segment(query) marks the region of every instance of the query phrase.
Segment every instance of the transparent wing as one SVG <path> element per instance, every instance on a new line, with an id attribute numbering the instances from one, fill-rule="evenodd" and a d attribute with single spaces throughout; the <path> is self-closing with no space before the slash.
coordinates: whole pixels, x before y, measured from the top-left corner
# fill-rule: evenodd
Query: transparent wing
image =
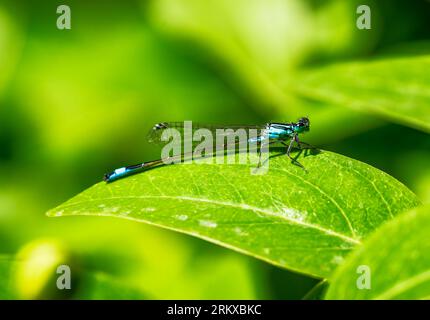
<path id="1" fill-rule="evenodd" d="M 190 142 L 194 146 L 201 142 L 199 141 L 193 141 L 193 137 L 197 130 L 203 129 L 208 130 L 217 141 L 222 140 L 230 136 L 237 136 L 239 128 L 245 130 L 247 137 L 250 137 L 249 129 L 257 129 L 253 133 L 254 136 L 261 136 L 267 125 L 235 125 L 219 126 L 215 125 L 198 123 L 186 124 L 183 122 L 164 122 L 155 124 L 148 134 L 148 141 L 152 143 L 165 144 L 170 141 L 163 141 L 162 138 L 164 132 L 169 129 L 177 130 L 181 136 L 181 142 Z M 187 130 L 190 134 L 186 134 Z"/>

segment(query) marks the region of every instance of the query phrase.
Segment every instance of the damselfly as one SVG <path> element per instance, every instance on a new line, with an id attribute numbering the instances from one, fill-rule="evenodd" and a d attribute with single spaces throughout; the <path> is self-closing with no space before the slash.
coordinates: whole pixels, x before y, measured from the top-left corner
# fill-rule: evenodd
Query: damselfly
<path id="1" fill-rule="evenodd" d="M 227 132 L 233 133 L 239 129 L 243 129 L 247 130 L 254 129 L 259 133 L 256 136 L 249 138 L 250 142 L 257 143 L 262 151 L 262 146 L 269 145 L 275 143 L 280 143 L 287 147 L 286 154 L 293 162 L 301 167 L 304 167 L 290 155 L 295 142 L 299 146 L 304 143 L 299 141 L 299 134 L 309 131 L 310 127 L 310 120 L 306 117 L 302 117 L 297 122 L 287 123 L 268 123 L 264 125 L 255 125 L 251 126 L 247 125 L 231 126 L 217 126 L 196 124 L 192 123 L 192 129 L 195 130 L 204 128 L 212 132 L 216 132 L 216 130 L 223 129 Z M 142 171 L 149 168 L 165 163 L 167 159 L 158 159 L 129 166 L 119 168 L 110 173 L 104 175 L 104 179 L 107 183 Z M 148 141 L 157 143 L 162 142 L 162 135 L 165 129 L 174 129 L 180 131 L 184 130 L 184 122 L 163 122 L 155 125 L 149 132 Z M 180 154 L 180 160 L 188 154 Z M 230 145 L 226 144 L 222 147 L 230 148 Z M 238 144 L 235 141 L 234 145 Z"/>

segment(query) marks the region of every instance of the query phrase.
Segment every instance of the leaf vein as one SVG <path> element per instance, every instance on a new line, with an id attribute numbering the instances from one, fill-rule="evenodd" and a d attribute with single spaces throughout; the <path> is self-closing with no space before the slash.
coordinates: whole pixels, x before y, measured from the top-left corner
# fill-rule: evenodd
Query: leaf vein
<path id="1" fill-rule="evenodd" d="M 299 225 L 306 228 L 310 228 L 315 229 L 321 232 L 331 236 L 339 238 L 347 242 L 358 244 L 362 243 L 358 240 L 332 230 L 328 229 L 316 224 L 312 224 L 290 218 L 282 214 L 282 212 L 274 212 L 267 209 L 263 209 L 249 205 L 245 203 L 237 203 L 203 198 L 199 198 L 184 196 L 157 196 L 126 196 L 105 198 L 97 199 L 93 199 L 92 201 L 110 200 L 119 199 L 142 199 L 151 198 L 158 199 L 156 198 L 167 199 L 189 201 L 200 202 L 222 206 L 226 206 L 240 209 L 244 210 L 251 211 L 257 214 L 261 214 L 274 217 L 288 221 L 289 223 Z M 69 207 L 83 203 L 88 202 L 88 200 L 86 201 L 78 202 L 66 204 L 60 207 L 62 208 Z"/>

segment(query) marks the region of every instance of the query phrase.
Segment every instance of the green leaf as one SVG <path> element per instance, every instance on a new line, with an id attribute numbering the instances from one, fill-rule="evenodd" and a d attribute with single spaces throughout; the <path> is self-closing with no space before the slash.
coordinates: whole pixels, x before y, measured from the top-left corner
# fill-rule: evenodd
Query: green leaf
<path id="1" fill-rule="evenodd" d="M 360 242 L 362 238 L 396 214 L 417 205 L 418 201 L 414 194 L 392 177 L 364 163 L 329 152 L 314 153 L 300 152 L 297 159 L 306 167 L 307 172 L 292 163 L 284 154 L 271 153 L 268 173 L 259 175 L 250 174 L 256 170 L 252 165 L 195 163 L 180 164 L 161 167 L 108 184 L 101 182 L 48 212 L 49 216 L 91 215 L 120 217 L 159 226 L 192 235 L 263 260 L 279 266 L 319 277 L 327 277 L 342 260 L 344 256 Z"/>
<path id="2" fill-rule="evenodd" d="M 306 72 L 295 81 L 294 85 L 299 94 L 331 104 L 339 105 L 378 114 L 398 123 L 407 125 L 430 133 L 430 75 L 427 70 L 430 66 L 430 55 L 421 55 L 423 56 L 389 57 L 371 61 L 353 62 L 331 65 L 318 68 Z"/>
<path id="3" fill-rule="evenodd" d="M 326 299 L 430 299 L 430 293 L 430 244 L 429 240 L 430 228 L 430 206 L 424 206 L 403 214 L 386 224 L 377 231 L 352 255 L 346 261 L 335 273 L 331 284 L 326 295 Z M 368 266 L 370 271 L 370 289 L 358 289 L 356 282 L 361 273 L 357 274 L 357 268 L 361 265 Z"/>

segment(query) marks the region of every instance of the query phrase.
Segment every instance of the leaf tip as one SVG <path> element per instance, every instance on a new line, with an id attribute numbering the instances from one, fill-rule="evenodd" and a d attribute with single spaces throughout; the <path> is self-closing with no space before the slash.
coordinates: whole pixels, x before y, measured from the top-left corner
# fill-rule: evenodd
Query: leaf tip
<path id="1" fill-rule="evenodd" d="M 57 217 L 62 216 L 64 211 L 62 210 L 58 210 L 58 208 L 56 208 L 48 210 L 45 214 L 47 217 Z"/>

